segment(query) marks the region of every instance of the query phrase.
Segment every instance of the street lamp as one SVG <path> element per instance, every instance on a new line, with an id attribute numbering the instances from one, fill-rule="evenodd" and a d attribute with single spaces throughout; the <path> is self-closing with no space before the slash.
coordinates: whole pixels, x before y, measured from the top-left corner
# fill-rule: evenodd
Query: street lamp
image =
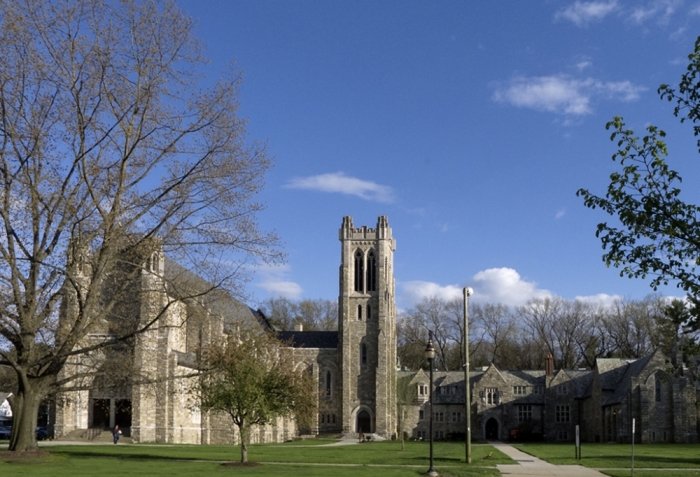
<path id="1" fill-rule="evenodd" d="M 469 287 L 463 288 L 464 302 L 464 348 L 465 362 L 464 371 L 465 391 L 466 431 L 465 435 L 466 445 L 466 463 L 471 464 L 471 412 L 470 385 L 469 376 L 470 372 L 469 357 L 469 339 L 468 316 L 468 298 L 473 294 L 473 290 Z"/>
<path id="2" fill-rule="evenodd" d="M 427 472 L 427 475 L 431 477 L 436 477 L 439 476 L 433 466 L 434 459 L 433 450 L 433 440 L 434 442 L 433 425 L 434 416 L 433 407 L 433 362 L 435 355 L 435 350 L 432 341 L 432 331 L 429 331 L 429 340 L 425 350 L 425 356 L 429 363 L 430 369 L 429 378 L 430 376 L 429 391 L 430 417 L 429 434 L 430 432 L 430 467 Z"/>

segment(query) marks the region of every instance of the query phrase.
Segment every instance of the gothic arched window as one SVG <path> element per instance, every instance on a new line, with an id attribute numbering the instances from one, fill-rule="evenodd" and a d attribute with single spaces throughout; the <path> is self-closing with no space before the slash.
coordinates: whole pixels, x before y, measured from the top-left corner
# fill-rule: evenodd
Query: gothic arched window
<path id="1" fill-rule="evenodd" d="M 325 392 L 326 396 L 331 396 L 331 383 L 332 385 L 331 377 L 331 373 L 329 369 L 327 372 L 326 370 L 326 381 L 325 383 L 326 387 Z"/>
<path id="2" fill-rule="evenodd" d="M 354 287 L 355 291 L 360 292 L 364 292 L 364 259 L 362 251 L 359 248 L 354 255 Z"/>
<path id="3" fill-rule="evenodd" d="M 370 250 L 367 259 L 367 291 L 376 291 L 377 287 L 376 281 L 377 269 L 376 257 L 373 250 Z"/>
<path id="4" fill-rule="evenodd" d="M 360 352 L 361 356 L 360 357 L 361 365 L 366 365 L 367 363 L 367 348 L 365 342 L 361 344 Z"/>
<path id="5" fill-rule="evenodd" d="M 358 304 L 357 313 L 358 320 L 362 321 L 363 317 L 362 316 L 362 306 Z"/>
<path id="6" fill-rule="evenodd" d="M 367 321 L 371 320 L 371 306 L 368 304 L 366 308 L 367 312 Z"/>

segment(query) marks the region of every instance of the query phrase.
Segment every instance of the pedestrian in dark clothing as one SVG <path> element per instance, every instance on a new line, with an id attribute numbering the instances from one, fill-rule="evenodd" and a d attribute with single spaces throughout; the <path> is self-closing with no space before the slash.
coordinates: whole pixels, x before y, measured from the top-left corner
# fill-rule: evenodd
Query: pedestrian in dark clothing
<path id="1" fill-rule="evenodd" d="M 114 444 L 117 444 L 122 433 L 122 431 L 120 430 L 118 425 L 117 424 L 114 428 L 113 433 L 114 440 Z"/>

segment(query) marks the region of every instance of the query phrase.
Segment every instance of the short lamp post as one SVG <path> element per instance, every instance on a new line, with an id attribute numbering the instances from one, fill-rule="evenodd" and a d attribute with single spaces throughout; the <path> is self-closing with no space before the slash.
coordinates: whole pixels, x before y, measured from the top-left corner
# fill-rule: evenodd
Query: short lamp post
<path id="1" fill-rule="evenodd" d="M 433 424 L 434 419 L 433 404 L 433 362 L 435 355 L 435 350 L 432 341 L 432 331 L 429 331 L 429 340 L 425 350 L 425 356 L 429 363 L 430 370 L 429 373 L 429 393 L 430 415 L 429 434 L 430 432 L 430 467 L 426 474 L 431 477 L 437 477 L 438 473 L 434 468 L 434 462 L 433 445 L 434 441 Z"/>

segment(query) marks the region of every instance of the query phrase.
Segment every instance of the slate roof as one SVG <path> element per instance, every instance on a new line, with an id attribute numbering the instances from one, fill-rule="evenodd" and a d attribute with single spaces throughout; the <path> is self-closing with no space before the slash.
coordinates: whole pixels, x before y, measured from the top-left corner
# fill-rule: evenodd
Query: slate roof
<path id="1" fill-rule="evenodd" d="M 545 374 L 544 370 L 514 370 L 512 371 L 505 371 L 501 372 L 508 384 L 515 385 L 527 385 L 532 386 L 545 384 L 542 380 Z"/>
<path id="2" fill-rule="evenodd" d="M 228 292 L 213 285 L 196 274 L 185 268 L 166 256 L 164 266 L 164 277 L 168 293 L 175 298 L 195 296 L 199 295 L 196 300 L 202 303 L 208 311 L 223 318 L 224 322 L 224 330 L 228 332 L 235 327 L 235 323 L 243 323 L 256 322 L 266 329 L 270 329 L 270 325 L 265 316 L 258 310 L 254 310 L 231 296 Z"/>
<path id="3" fill-rule="evenodd" d="M 574 398 L 578 399 L 590 397 L 592 392 L 593 378 L 593 370 L 567 370 L 567 373 L 571 379 L 571 383 L 573 390 Z"/>
<path id="4" fill-rule="evenodd" d="M 623 400 L 631 388 L 632 379 L 640 375 L 653 356 L 652 354 L 633 361 L 630 360 L 624 368 L 624 373 L 621 378 L 613 393 L 604 400 L 603 405 L 617 404 L 623 401 Z"/>
<path id="5" fill-rule="evenodd" d="M 282 331 L 277 333 L 277 338 L 295 348 L 338 348 L 338 331 Z"/>
<path id="6" fill-rule="evenodd" d="M 596 361 L 596 366 L 599 372 L 601 389 L 611 391 L 615 389 L 625 372 L 627 365 L 633 360 L 614 358 L 598 358 Z"/>

